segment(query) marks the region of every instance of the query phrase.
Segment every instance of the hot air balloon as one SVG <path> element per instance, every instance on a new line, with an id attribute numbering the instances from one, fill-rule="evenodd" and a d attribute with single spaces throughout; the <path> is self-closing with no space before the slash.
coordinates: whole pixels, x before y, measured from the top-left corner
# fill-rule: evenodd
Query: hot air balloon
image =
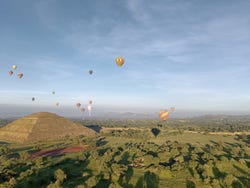
<path id="1" fill-rule="evenodd" d="M 57 101 L 56 106 L 59 106 L 59 102 L 58 103 Z"/>
<path id="2" fill-rule="evenodd" d="M 13 73 L 13 71 L 9 71 L 9 72 L 10 77 Z"/>
<path id="3" fill-rule="evenodd" d="M 12 67 L 14 70 L 18 67 L 16 65 L 12 65 Z"/>
<path id="4" fill-rule="evenodd" d="M 17 74 L 18 78 L 22 78 L 23 77 L 23 73 L 19 73 Z"/>
<path id="5" fill-rule="evenodd" d="M 33 96 L 32 101 L 35 101 L 35 98 Z"/>
<path id="6" fill-rule="evenodd" d="M 116 59 L 116 63 L 118 67 L 121 67 L 124 63 L 124 58 L 122 57 L 117 57 Z"/>
<path id="7" fill-rule="evenodd" d="M 81 108 L 81 111 L 84 112 L 85 112 L 85 108 Z"/>
<path id="8" fill-rule="evenodd" d="M 93 70 L 89 70 L 89 74 L 92 75 L 93 74 Z"/>
<path id="9" fill-rule="evenodd" d="M 52 94 L 55 94 L 55 91 L 52 91 Z"/>
<path id="10" fill-rule="evenodd" d="M 88 108 L 89 116 L 91 116 L 91 113 L 92 107 L 89 103 Z"/>
<path id="11" fill-rule="evenodd" d="M 169 115 L 169 112 L 166 110 L 161 110 L 159 114 L 160 118 L 164 121 L 166 121 Z"/>
<path id="12" fill-rule="evenodd" d="M 76 104 L 77 108 L 80 108 L 81 104 L 79 103 Z"/>
<path id="13" fill-rule="evenodd" d="M 160 129 L 156 128 L 152 128 L 151 131 L 155 137 L 157 137 L 161 131 Z"/>
<path id="14" fill-rule="evenodd" d="M 93 103 L 91 99 L 89 102 L 90 105 Z"/>
<path id="15" fill-rule="evenodd" d="M 171 107 L 170 109 L 172 112 L 175 111 L 175 107 Z"/>

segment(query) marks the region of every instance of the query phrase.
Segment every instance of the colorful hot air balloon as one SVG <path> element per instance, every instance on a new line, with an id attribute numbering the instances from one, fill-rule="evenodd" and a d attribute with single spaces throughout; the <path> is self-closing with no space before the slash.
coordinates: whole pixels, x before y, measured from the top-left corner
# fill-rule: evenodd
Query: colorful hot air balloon
<path id="1" fill-rule="evenodd" d="M 92 75 L 93 74 L 93 70 L 89 70 L 89 74 Z"/>
<path id="2" fill-rule="evenodd" d="M 22 78 L 23 77 L 23 73 L 19 73 L 17 74 L 18 78 Z"/>
<path id="3" fill-rule="evenodd" d="M 12 65 L 12 67 L 14 70 L 18 67 L 16 65 Z"/>
<path id="4" fill-rule="evenodd" d="M 77 108 L 80 108 L 81 104 L 79 103 L 76 104 Z"/>
<path id="5" fill-rule="evenodd" d="M 169 115 L 169 112 L 166 110 L 161 110 L 159 114 L 160 118 L 164 121 L 166 121 Z"/>
<path id="6" fill-rule="evenodd" d="M 121 67 L 124 63 L 124 58 L 122 57 L 118 57 L 117 56 L 116 61 L 117 66 Z"/>
<path id="7" fill-rule="evenodd" d="M 9 72 L 10 77 L 13 73 L 13 71 L 9 71 Z"/>

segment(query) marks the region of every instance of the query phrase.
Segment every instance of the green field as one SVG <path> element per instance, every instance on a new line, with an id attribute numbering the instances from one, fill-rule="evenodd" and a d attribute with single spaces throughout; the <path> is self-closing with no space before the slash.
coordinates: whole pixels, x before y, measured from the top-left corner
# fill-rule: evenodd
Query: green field
<path id="1" fill-rule="evenodd" d="M 109 123 L 104 121 L 100 133 L 94 138 L 81 137 L 69 138 L 65 138 L 61 140 L 47 142 L 25 143 L 11 143 L 7 144 L 1 143 L 0 152 L 0 187 L 32 188 L 39 187 L 79 187 L 111 188 L 122 187 L 128 188 L 137 187 L 157 188 L 176 187 L 180 188 L 205 187 L 229 187 L 238 188 L 249 187 L 250 183 L 250 137 L 248 134 L 249 128 L 249 124 L 243 124 L 246 128 L 241 135 L 227 135 L 220 134 L 214 135 L 215 131 L 208 131 L 218 127 L 218 124 L 214 125 L 196 126 L 195 121 L 193 126 L 186 122 L 178 124 L 174 121 L 170 122 L 167 126 L 158 122 L 148 121 L 148 125 L 141 121 L 135 121 L 124 128 L 127 121 L 121 123 L 112 121 L 112 126 L 103 127 Z M 45 156 L 32 159 L 29 158 L 34 152 L 79 145 L 86 145 L 86 150 L 81 152 L 69 153 L 52 156 Z M 222 125 L 219 130 L 225 133 L 233 133 L 228 131 L 233 128 Z M 81 122 L 95 125 L 101 122 Z M 158 130 L 157 134 L 152 133 L 152 127 Z M 191 128 L 193 132 L 189 131 Z"/>

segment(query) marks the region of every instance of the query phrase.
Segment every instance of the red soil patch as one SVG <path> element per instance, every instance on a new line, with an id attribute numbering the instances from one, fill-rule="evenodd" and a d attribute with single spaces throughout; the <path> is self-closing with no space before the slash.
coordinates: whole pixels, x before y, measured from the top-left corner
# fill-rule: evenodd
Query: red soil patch
<path id="1" fill-rule="evenodd" d="M 80 146 L 73 146 L 71 147 L 64 148 L 49 150 L 44 151 L 40 151 L 33 153 L 30 157 L 30 159 L 37 158 L 35 157 L 47 156 L 51 156 L 58 155 L 66 153 L 71 153 L 76 152 L 83 151 L 87 148 Z"/>

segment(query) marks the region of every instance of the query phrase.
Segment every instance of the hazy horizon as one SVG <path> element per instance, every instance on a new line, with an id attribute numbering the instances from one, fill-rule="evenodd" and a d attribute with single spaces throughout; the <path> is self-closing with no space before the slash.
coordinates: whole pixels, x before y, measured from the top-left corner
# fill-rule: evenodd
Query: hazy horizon
<path id="1" fill-rule="evenodd" d="M 42 0 L 34 1 L 30 0 L 20 1 L 0 1 L 0 86 L 0 114 L 25 114 L 35 112 L 40 109 L 44 111 L 53 111 L 63 114 L 76 116 L 80 113 L 75 104 L 79 102 L 87 109 L 88 101 L 93 100 L 93 117 L 109 112 L 136 112 L 157 114 L 161 109 L 168 109 L 175 105 L 176 111 L 171 116 L 176 116 L 188 114 L 213 113 L 231 113 L 246 114 L 250 113 L 250 34 L 250 2 L 240 0 L 236 2 L 227 0 L 211 1 L 182 0 L 178 1 L 169 0 L 165 1 L 134 0 L 120 1 L 111 0 L 103 1 L 88 1 Z M 118 67 L 115 62 L 117 56 L 124 57 L 125 61 L 123 67 Z M 23 73 L 23 78 L 19 79 L 16 74 Z M 10 70 L 14 71 L 13 76 L 8 75 Z M 17 69 L 13 70 L 11 65 L 17 65 Z M 88 70 L 93 70 L 93 75 L 89 74 Z M 16 109 L 7 105 L 21 107 Z M 61 103 L 56 109 L 56 102 Z M 35 101 L 30 100 L 34 97 Z"/>
<path id="2" fill-rule="evenodd" d="M 50 106 L 35 106 L 11 105 L 8 104 L 0 106 L 0 118 L 4 119 L 5 118 L 19 118 L 33 113 L 40 112 L 48 112 L 52 113 L 69 118 L 83 119 L 100 118 L 110 118 L 133 119 L 146 119 L 151 118 L 156 119 L 160 119 L 157 109 L 142 109 L 138 108 L 130 109 L 126 109 L 126 108 L 118 110 L 115 108 L 105 108 L 104 106 L 94 107 L 92 112 L 92 116 L 90 117 L 87 112 L 82 113 L 80 110 L 72 106 L 64 106 L 63 108 L 59 108 Z M 242 111 L 214 111 L 194 110 L 180 109 L 174 112 L 171 112 L 169 118 L 187 118 L 198 117 L 206 115 L 250 115 L 250 113 Z"/>

